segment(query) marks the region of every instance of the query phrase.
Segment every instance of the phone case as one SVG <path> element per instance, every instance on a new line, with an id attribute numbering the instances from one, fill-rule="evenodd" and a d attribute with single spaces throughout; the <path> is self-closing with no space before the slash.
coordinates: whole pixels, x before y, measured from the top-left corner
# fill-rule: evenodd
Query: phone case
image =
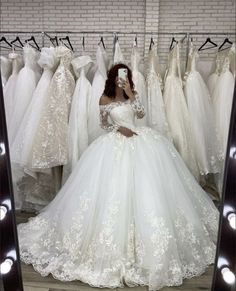
<path id="1" fill-rule="evenodd" d="M 122 68 L 118 70 L 118 77 L 123 79 L 126 80 L 127 74 L 127 69 L 126 68 Z"/>

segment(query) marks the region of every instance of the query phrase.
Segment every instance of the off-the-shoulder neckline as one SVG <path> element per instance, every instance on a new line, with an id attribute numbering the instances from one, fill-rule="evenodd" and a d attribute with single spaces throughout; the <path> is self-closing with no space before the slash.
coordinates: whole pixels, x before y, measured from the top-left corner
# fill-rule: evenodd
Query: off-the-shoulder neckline
<path id="1" fill-rule="evenodd" d="M 125 104 L 130 103 L 130 99 L 125 100 L 127 101 L 114 101 L 107 104 L 101 105 L 98 106 L 102 107 L 107 107 L 113 104 Z"/>

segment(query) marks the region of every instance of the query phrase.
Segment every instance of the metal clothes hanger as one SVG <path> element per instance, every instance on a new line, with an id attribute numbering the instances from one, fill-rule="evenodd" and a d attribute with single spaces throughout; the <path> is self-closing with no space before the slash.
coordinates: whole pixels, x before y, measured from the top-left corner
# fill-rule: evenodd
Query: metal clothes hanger
<path id="1" fill-rule="evenodd" d="M 36 41 L 34 36 L 30 36 L 32 37 L 26 40 L 25 39 L 25 43 L 27 43 L 32 47 L 40 51 L 40 48 Z M 34 44 L 33 46 L 30 42 L 32 41 Z"/>
<path id="2" fill-rule="evenodd" d="M 218 51 L 222 51 L 227 49 L 230 48 L 233 43 L 227 38 L 229 37 L 225 38 L 225 39 L 221 45 L 219 46 Z M 227 44 L 229 44 L 229 46 L 225 47 L 223 47 Z"/>
<path id="3" fill-rule="evenodd" d="M 211 40 L 209 36 L 206 40 L 201 46 L 198 50 L 199 51 L 210 49 L 219 46 Z M 206 47 L 205 49 L 205 46 L 209 43 L 212 45 L 210 47 Z"/>

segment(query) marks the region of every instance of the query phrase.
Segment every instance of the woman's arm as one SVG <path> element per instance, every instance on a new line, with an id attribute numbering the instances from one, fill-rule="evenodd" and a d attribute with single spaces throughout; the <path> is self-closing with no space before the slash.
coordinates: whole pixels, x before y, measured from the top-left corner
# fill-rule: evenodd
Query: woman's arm
<path id="1" fill-rule="evenodd" d="M 136 91 L 132 91 L 128 78 L 127 78 L 125 82 L 123 82 L 123 86 L 122 84 L 123 89 L 129 98 L 130 99 L 132 108 L 136 115 L 139 120 L 145 116 L 145 111 L 144 107 L 141 102 L 137 92 Z"/>
<path id="2" fill-rule="evenodd" d="M 145 111 L 144 107 L 141 102 L 137 92 L 134 92 L 132 100 L 130 97 L 131 101 L 131 106 L 135 113 L 138 119 L 140 119 L 144 117 L 145 115 Z"/>

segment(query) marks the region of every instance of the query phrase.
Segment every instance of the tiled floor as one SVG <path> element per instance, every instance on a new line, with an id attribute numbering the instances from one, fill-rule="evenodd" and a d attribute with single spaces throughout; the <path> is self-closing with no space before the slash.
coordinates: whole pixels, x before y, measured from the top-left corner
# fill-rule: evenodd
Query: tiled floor
<path id="1" fill-rule="evenodd" d="M 56 280 L 51 276 L 43 277 L 33 269 L 32 265 L 26 265 L 22 263 L 22 271 L 23 275 L 24 291 L 64 291 L 68 290 L 73 291 L 96 291 L 109 290 L 111 289 L 93 288 L 88 285 L 78 281 L 68 282 L 63 282 Z M 176 287 L 167 287 L 162 289 L 162 291 L 180 291 L 184 290 L 187 291 L 206 290 L 210 290 L 211 286 L 213 271 L 213 266 L 211 266 L 202 276 L 187 280 L 184 281 L 183 285 Z M 145 287 L 134 287 L 132 288 L 127 287 L 123 288 L 116 288 L 116 291 L 145 291 L 148 289 Z M 30 215 L 25 213 L 17 213 L 17 223 L 25 222 Z"/>

